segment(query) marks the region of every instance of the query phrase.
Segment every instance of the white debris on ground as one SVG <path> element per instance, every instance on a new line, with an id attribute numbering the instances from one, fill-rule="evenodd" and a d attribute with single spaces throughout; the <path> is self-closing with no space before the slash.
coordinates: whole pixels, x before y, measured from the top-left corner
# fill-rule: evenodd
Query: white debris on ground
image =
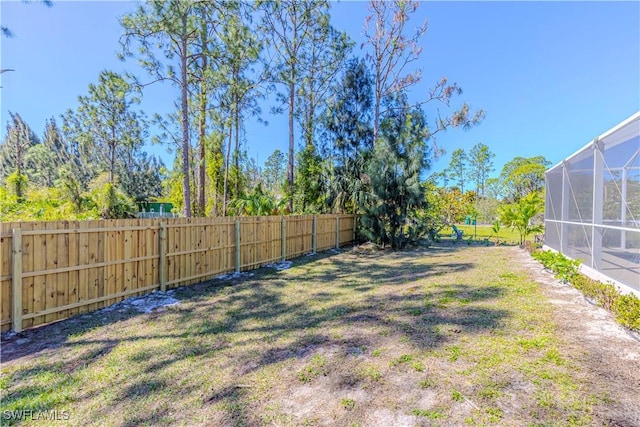
<path id="1" fill-rule="evenodd" d="M 114 311 L 120 311 L 133 308 L 143 313 L 149 313 L 160 308 L 173 306 L 179 304 L 179 300 L 175 298 L 175 289 L 164 292 L 157 291 L 141 296 L 129 298 L 100 310 L 96 313 L 106 313 Z M 250 277 L 255 274 L 248 272 L 235 273 L 235 272 L 216 277 L 216 279 L 223 280 L 235 279 L 243 277 Z"/>
<path id="2" fill-rule="evenodd" d="M 145 295 L 126 299 L 118 303 L 102 309 L 98 311 L 103 313 L 118 310 L 118 311 L 130 308 L 134 308 L 140 312 L 149 313 L 161 307 L 165 307 L 177 305 L 181 302 L 174 297 L 175 293 L 174 289 L 164 292 L 158 291 Z"/>
<path id="3" fill-rule="evenodd" d="M 282 262 L 270 264 L 266 265 L 266 267 L 273 268 L 277 270 L 278 271 L 289 269 L 293 266 L 291 261 L 282 261 Z"/>
<path id="4" fill-rule="evenodd" d="M 254 273 L 244 272 L 233 272 L 235 273 L 230 273 L 218 276 L 214 279 L 221 280 L 237 279 L 243 277 L 250 277 L 254 275 Z"/>

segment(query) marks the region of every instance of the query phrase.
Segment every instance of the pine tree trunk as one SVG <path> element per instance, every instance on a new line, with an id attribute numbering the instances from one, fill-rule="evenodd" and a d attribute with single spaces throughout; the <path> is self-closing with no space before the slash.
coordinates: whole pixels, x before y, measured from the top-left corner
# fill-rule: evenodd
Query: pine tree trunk
<path id="1" fill-rule="evenodd" d="M 228 191 L 229 169 L 229 160 L 231 151 L 232 137 L 232 125 L 230 122 L 229 127 L 229 134 L 227 147 L 225 159 L 225 174 L 223 188 L 223 216 L 227 216 L 227 207 Z"/>
<path id="2" fill-rule="evenodd" d="M 187 78 L 187 36 L 186 32 L 187 28 L 187 16 L 183 13 L 182 20 L 182 28 L 183 32 L 181 40 L 181 44 L 182 54 L 180 59 L 181 65 L 181 97 L 182 119 L 182 153 L 183 157 L 182 161 L 183 175 L 183 212 L 185 217 L 191 217 L 191 203 L 189 169 L 189 150 L 189 126 L 188 103 Z"/>
<path id="3" fill-rule="evenodd" d="M 206 104 L 207 90 L 205 78 L 207 67 L 207 58 L 204 54 L 202 68 L 203 78 L 201 82 L 200 105 L 199 142 L 198 182 L 198 203 L 199 215 L 204 215 L 205 211 L 205 173 L 206 169 L 205 156 L 206 117 Z"/>
<path id="4" fill-rule="evenodd" d="M 380 64 L 376 64 L 375 100 L 374 122 L 373 137 L 373 143 L 375 146 L 379 130 L 380 120 L 380 112 L 381 96 L 382 96 L 380 69 L 379 71 Z"/>
<path id="5" fill-rule="evenodd" d="M 239 151 L 239 129 L 240 125 L 239 112 L 239 102 L 237 92 L 234 96 L 234 102 L 235 106 L 234 111 L 235 138 L 235 153 L 234 157 L 236 172 L 235 193 L 235 197 L 239 197 L 240 193 L 240 178 Z"/>
<path id="6" fill-rule="evenodd" d="M 293 212 L 293 201 L 294 179 L 294 119 L 295 85 L 294 80 L 295 73 L 293 69 L 291 71 L 291 79 L 289 83 L 289 142 L 288 165 L 288 179 L 290 199 L 289 200 L 289 211 Z"/>

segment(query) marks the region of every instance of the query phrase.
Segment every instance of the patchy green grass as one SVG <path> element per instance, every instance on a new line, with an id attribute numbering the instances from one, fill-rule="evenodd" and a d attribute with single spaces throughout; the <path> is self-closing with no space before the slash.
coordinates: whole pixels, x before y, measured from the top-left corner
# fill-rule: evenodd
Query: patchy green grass
<path id="1" fill-rule="evenodd" d="M 3 410 L 68 411 L 69 419 L 62 424 L 85 426 L 182 425 L 327 425 L 393 425 L 428 421 L 444 425 L 583 425 L 597 423 L 593 409 L 604 402 L 594 397 L 598 386 L 583 382 L 575 353 L 561 341 L 538 285 L 513 267 L 513 247 L 448 246 L 399 252 L 351 252 L 296 260 L 292 269 L 278 272 L 266 268 L 241 282 L 211 282 L 176 290 L 181 304 L 151 314 L 98 313 L 86 319 L 49 326 L 37 333 L 44 339 L 53 330 L 60 339 L 12 360 L 3 360 L 1 380 Z M 2 425 L 18 424 L 16 419 L 3 417 Z M 24 425 L 41 425 L 41 421 L 26 419 Z"/>
<path id="2" fill-rule="evenodd" d="M 495 244 L 496 238 L 495 233 L 492 232 L 492 225 L 479 225 L 475 226 L 471 225 L 456 225 L 456 227 L 464 232 L 464 236 L 463 238 L 465 241 L 470 240 L 481 241 L 488 240 L 491 244 Z M 499 233 L 499 242 L 510 245 L 517 245 L 519 242 L 519 235 L 517 231 L 505 226 L 501 226 Z M 447 227 L 440 232 L 440 236 L 448 240 L 455 240 L 455 236 L 451 227 Z M 533 241 L 533 236 L 528 236 L 527 241 Z"/>

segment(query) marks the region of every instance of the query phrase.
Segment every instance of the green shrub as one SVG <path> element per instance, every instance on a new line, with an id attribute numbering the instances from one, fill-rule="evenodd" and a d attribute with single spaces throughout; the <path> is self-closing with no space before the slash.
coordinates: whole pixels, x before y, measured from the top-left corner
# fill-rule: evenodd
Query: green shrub
<path id="1" fill-rule="evenodd" d="M 571 282 L 575 277 L 579 276 L 579 267 L 582 261 L 578 260 L 572 260 L 559 253 L 551 251 L 539 251 L 537 250 L 532 252 L 533 257 L 543 264 L 548 269 L 555 273 L 555 277 L 565 282 Z"/>
<path id="2" fill-rule="evenodd" d="M 640 331 L 640 299 L 633 295 L 620 295 L 615 301 L 613 305 L 613 310 L 616 316 L 616 319 L 623 325 L 631 329 Z"/>
<path id="3" fill-rule="evenodd" d="M 572 260 L 559 253 L 551 251 L 538 251 L 532 252 L 532 256 L 555 274 L 555 277 L 571 285 L 582 292 L 585 296 L 596 301 L 601 306 L 614 314 L 618 322 L 629 329 L 640 331 L 640 298 L 634 295 L 622 295 L 619 291 L 613 284 L 600 282 L 587 277 L 579 273 L 578 269 L 581 262 L 578 260 Z"/>
<path id="4" fill-rule="evenodd" d="M 571 283 L 575 288 L 581 291 L 586 296 L 597 301 L 599 305 L 612 312 L 615 300 L 620 296 L 619 292 L 614 285 L 600 282 L 589 278 L 583 275 L 579 275 L 574 277 Z"/>

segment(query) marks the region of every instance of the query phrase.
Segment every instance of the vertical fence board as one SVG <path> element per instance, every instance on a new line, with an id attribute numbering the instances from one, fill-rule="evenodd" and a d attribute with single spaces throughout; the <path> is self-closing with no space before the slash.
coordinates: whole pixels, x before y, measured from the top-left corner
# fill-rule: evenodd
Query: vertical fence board
<path id="1" fill-rule="evenodd" d="M 101 231 L 96 233 L 97 235 L 97 262 L 102 263 L 106 261 L 107 257 L 106 253 L 108 248 L 108 232 Z M 96 291 L 96 297 L 102 297 L 105 293 L 105 278 L 108 274 L 107 267 L 103 266 L 98 268 L 98 275 L 96 283 L 97 286 Z M 104 226 L 104 227 L 113 226 L 113 222 L 96 221 L 95 227 L 99 227 Z M 105 306 L 104 302 L 99 302 L 95 304 L 97 308 L 101 308 Z"/>
<path id="2" fill-rule="evenodd" d="M 34 271 L 33 265 L 35 256 L 34 253 L 33 236 L 29 235 L 25 236 L 22 236 L 22 266 L 23 272 L 30 272 Z M 34 312 L 35 288 L 34 277 L 27 277 L 22 279 L 23 305 L 23 313 L 29 313 Z M 19 225 L 22 231 L 23 232 L 33 230 L 34 223 L 30 222 L 24 222 Z M 22 324 L 24 328 L 32 327 L 34 323 L 33 319 L 25 319 Z"/>
<path id="3" fill-rule="evenodd" d="M 114 230 L 115 224 L 115 220 L 106 220 L 99 223 L 98 227 L 102 226 L 109 229 L 109 231 L 101 232 L 98 233 L 98 238 L 99 244 L 98 248 L 99 252 L 99 262 L 105 262 L 109 263 L 115 256 L 116 248 L 115 241 L 118 231 Z M 116 266 L 110 264 L 98 269 L 102 271 L 102 275 L 99 274 L 99 279 L 98 288 L 96 296 L 101 297 L 107 294 L 111 283 L 115 287 L 116 275 Z M 106 303 L 99 302 L 98 307 L 100 308 L 106 305 Z"/>
<path id="4" fill-rule="evenodd" d="M 166 283 L 167 281 L 165 267 L 167 264 L 167 228 L 165 223 L 161 223 L 158 236 L 159 236 L 158 242 L 159 248 L 158 271 L 158 280 L 160 287 L 160 291 L 166 291 Z"/>
<path id="5" fill-rule="evenodd" d="M 90 246 L 93 251 L 92 256 L 92 261 L 97 264 L 104 261 L 104 240 L 103 236 L 107 233 L 99 232 L 92 232 L 90 235 Z M 100 289 L 102 285 L 103 277 L 105 273 L 105 269 L 102 267 L 96 267 L 94 274 L 90 282 L 90 287 L 89 298 L 92 299 L 100 296 Z M 92 221 L 89 225 L 90 228 L 97 228 L 101 225 L 101 221 Z M 90 310 L 95 310 L 99 307 L 97 303 L 90 304 Z"/>
<path id="6" fill-rule="evenodd" d="M 203 223 L 204 218 L 199 218 L 199 226 L 196 232 L 196 247 L 199 251 L 196 255 L 196 274 L 201 277 L 205 272 L 205 257 L 206 253 L 202 250 L 207 246 L 205 246 L 206 232 L 206 224 Z"/>
<path id="7" fill-rule="evenodd" d="M 132 262 L 131 271 L 131 289 L 139 289 L 144 279 L 143 269 L 144 267 L 144 261 L 136 261 Z M 132 249 L 133 257 L 143 257 L 146 252 L 146 248 L 144 245 L 144 230 L 133 230 Z M 133 222 L 137 226 L 141 226 L 142 220 L 137 219 Z"/>
<path id="8" fill-rule="evenodd" d="M 68 233 L 56 234 L 56 249 L 54 261 L 55 268 L 61 268 L 68 267 L 69 252 L 69 237 Z M 64 272 L 55 274 L 56 302 L 55 306 L 58 307 L 68 305 L 69 295 L 69 272 Z M 68 221 L 56 222 L 56 229 L 61 230 L 68 229 L 69 225 Z M 69 313 L 66 309 L 65 311 L 56 312 L 55 319 L 58 320 L 69 317 Z"/>
<path id="9" fill-rule="evenodd" d="M 90 285 L 89 274 L 90 269 L 83 269 L 78 271 L 78 301 L 85 301 L 89 299 L 89 289 Z M 89 233 L 78 233 L 78 245 L 79 249 L 78 258 L 78 265 L 84 265 L 88 264 L 90 255 L 89 244 Z M 87 221 L 78 221 L 77 226 L 78 230 L 87 229 Z M 85 313 L 88 309 L 87 305 L 83 305 L 78 308 L 78 313 Z"/>
<path id="10" fill-rule="evenodd" d="M 240 272 L 241 266 L 241 248 L 240 246 L 242 242 L 241 240 L 242 236 L 241 237 L 240 222 L 236 219 L 234 228 L 235 236 L 235 271 L 236 273 Z"/>
<path id="11" fill-rule="evenodd" d="M 203 243 L 204 247 L 209 248 L 215 247 L 213 239 L 213 230 L 216 226 L 210 223 L 205 225 L 203 232 Z M 203 255 L 203 272 L 212 274 L 215 270 L 213 263 L 214 250 L 207 250 Z"/>
<path id="12" fill-rule="evenodd" d="M 67 233 L 68 240 L 67 266 L 79 266 L 79 256 L 80 252 L 79 243 L 79 239 L 80 235 L 77 233 Z M 79 299 L 79 271 L 70 271 L 68 274 L 69 287 L 68 285 L 68 304 L 78 303 Z M 77 221 L 72 221 L 68 223 L 68 229 L 75 229 L 79 226 Z M 68 311 L 69 318 L 70 317 L 78 314 L 79 309 L 76 307 Z"/>
<path id="13" fill-rule="evenodd" d="M 138 256 L 137 245 L 133 244 L 138 242 L 135 236 L 138 232 L 134 230 L 125 230 L 124 255 L 124 260 L 130 260 Z M 123 286 L 122 291 L 127 291 L 135 289 L 134 283 L 135 279 L 133 272 L 135 267 L 135 262 L 130 261 L 124 264 L 124 269 Z M 123 296 L 117 299 L 122 300 Z"/>
<path id="14" fill-rule="evenodd" d="M 118 264 L 115 266 L 116 274 L 116 281 L 109 289 L 109 294 L 119 293 L 123 291 L 125 286 L 125 270 L 127 263 L 122 264 Z M 125 255 L 125 249 L 127 230 L 118 230 L 114 244 L 116 250 L 114 260 L 123 260 Z M 109 299 L 105 302 L 105 306 L 112 304 L 118 300 Z M 125 220 L 116 220 L 116 227 L 122 226 Z"/>
<path id="15" fill-rule="evenodd" d="M 191 248 L 191 237 L 193 232 L 194 226 L 192 225 L 182 229 L 180 234 L 184 237 L 181 241 L 181 251 L 185 251 Z M 183 257 L 183 268 L 184 274 L 179 277 L 189 277 L 193 275 L 192 268 L 192 254 L 184 254 Z M 193 219 L 186 219 L 186 223 L 193 224 Z M 187 280 L 184 282 L 186 286 L 191 283 L 191 280 Z"/>
<path id="16" fill-rule="evenodd" d="M 14 228 L 12 234 L 12 306 L 12 322 L 14 332 L 21 332 L 23 327 L 22 318 L 23 311 L 22 304 L 23 300 L 22 285 L 22 243 L 21 228 Z"/>
<path id="17" fill-rule="evenodd" d="M 155 248 L 157 244 L 156 234 L 155 236 L 156 231 L 149 228 L 144 230 L 144 235 L 146 251 L 146 256 L 153 256 L 157 254 Z M 157 275 L 154 274 L 154 266 L 156 262 L 153 259 L 144 261 L 144 275 L 145 279 L 142 285 L 142 287 L 150 286 L 156 283 L 156 279 Z M 149 220 L 145 220 L 144 223 L 145 225 L 150 226 Z"/>
<path id="18" fill-rule="evenodd" d="M 169 267 L 170 278 L 167 278 L 167 282 L 172 281 L 177 278 L 180 274 L 180 257 L 176 255 L 168 257 L 173 266 Z M 177 252 L 181 249 L 180 242 L 180 231 L 178 227 L 173 227 L 171 233 L 172 237 L 171 248 L 171 252 Z M 181 222 L 177 222 L 177 226 Z"/>
<path id="19" fill-rule="evenodd" d="M 0 318 L 2 331 L 9 330 L 11 327 L 11 273 L 12 269 L 11 264 L 11 248 L 12 240 L 10 231 L 11 223 L 4 223 L 0 222 Z"/>
<path id="20" fill-rule="evenodd" d="M 187 268 L 186 270 L 187 256 L 185 255 L 180 255 L 177 259 L 177 264 L 176 279 L 179 279 L 181 277 L 187 277 Z M 175 229 L 178 233 L 177 240 L 177 251 L 184 251 L 186 244 L 186 235 L 189 230 L 185 227 Z M 189 219 L 184 219 L 180 222 L 183 224 L 187 224 Z"/>
<path id="21" fill-rule="evenodd" d="M 48 270 L 55 268 L 55 261 L 57 246 L 57 239 L 55 234 L 46 234 L 43 235 L 45 254 L 45 268 Z M 57 306 L 57 300 L 56 295 L 57 289 L 55 280 L 57 275 L 53 274 L 46 274 L 45 277 L 46 288 L 45 308 L 50 309 Z M 45 226 L 46 230 L 53 230 L 57 229 L 57 222 L 46 222 Z M 44 322 L 48 323 L 58 319 L 56 314 L 49 314 L 45 316 Z"/>
<path id="22" fill-rule="evenodd" d="M 32 250 L 34 257 L 32 265 L 32 271 L 40 271 L 45 269 L 46 265 L 46 234 L 41 234 L 32 236 Z M 46 279 L 44 275 L 41 275 L 33 277 L 34 287 L 34 299 L 33 306 L 35 311 L 40 311 L 46 309 Z M 45 223 L 39 222 L 32 223 L 33 229 L 45 229 Z M 44 319 L 33 319 L 32 325 L 34 326 L 43 323 Z"/>

